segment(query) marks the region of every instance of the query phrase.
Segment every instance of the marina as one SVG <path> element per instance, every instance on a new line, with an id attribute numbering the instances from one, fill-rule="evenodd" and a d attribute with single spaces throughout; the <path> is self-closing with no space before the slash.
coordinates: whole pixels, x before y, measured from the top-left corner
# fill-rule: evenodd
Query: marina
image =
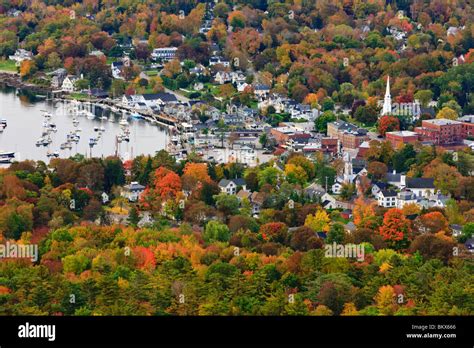
<path id="1" fill-rule="evenodd" d="M 24 93 L 20 90 L 10 87 L 0 86 L 0 149 L 4 152 L 14 156 L 0 156 L 0 164 L 10 163 L 14 160 L 24 160 L 28 159 L 48 161 L 52 158 L 65 158 L 79 154 L 89 157 L 104 157 L 116 154 L 125 160 L 141 154 L 153 154 L 161 149 L 165 148 L 169 126 L 128 111 L 123 108 L 96 103 L 62 100 L 48 100 Z"/>

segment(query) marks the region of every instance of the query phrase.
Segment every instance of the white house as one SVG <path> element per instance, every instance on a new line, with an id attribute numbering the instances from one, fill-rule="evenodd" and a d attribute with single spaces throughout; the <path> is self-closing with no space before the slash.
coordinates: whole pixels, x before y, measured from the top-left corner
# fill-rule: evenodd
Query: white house
<path id="1" fill-rule="evenodd" d="M 244 179 L 242 178 L 239 178 L 235 179 L 230 179 L 232 180 L 222 179 L 218 184 L 222 192 L 229 194 L 234 195 L 237 193 L 237 188 L 240 187 L 244 190 L 246 190 L 246 183 Z"/>
<path id="2" fill-rule="evenodd" d="M 248 84 L 244 81 L 240 81 L 236 82 L 236 87 L 238 92 L 243 92 L 247 86 L 249 86 L 249 84 Z"/>
<path id="3" fill-rule="evenodd" d="M 155 48 L 150 55 L 153 60 L 172 60 L 176 58 L 177 50 L 179 50 L 175 47 L 165 47 L 163 48 Z"/>
<path id="4" fill-rule="evenodd" d="M 235 84 L 239 82 L 245 82 L 246 78 L 245 74 L 241 71 L 234 71 L 230 73 L 232 83 Z"/>
<path id="5" fill-rule="evenodd" d="M 69 93 L 71 93 L 75 91 L 75 83 L 80 79 L 76 76 L 68 75 L 63 81 L 61 87 L 62 91 Z"/>
<path id="6" fill-rule="evenodd" d="M 373 182 L 371 191 L 373 196 L 376 197 L 378 193 L 382 190 L 387 189 L 388 187 L 387 183 L 381 182 Z"/>
<path id="7" fill-rule="evenodd" d="M 230 67 L 230 62 L 222 57 L 218 56 L 212 56 L 214 57 L 210 57 L 209 62 L 209 66 L 213 66 L 219 64 L 223 65 L 225 67 Z"/>
<path id="8" fill-rule="evenodd" d="M 266 85 L 262 84 L 256 84 L 254 87 L 254 95 L 260 98 L 264 98 L 268 95 L 270 91 L 270 87 Z"/>
<path id="9" fill-rule="evenodd" d="M 436 189 L 434 185 L 434 178 L 408 178 L 404 175 L 402 175 L 402 188 L 408 189 L 414 193 L 417 197 L 428 197 L 433 194 L 434 194 Z"/>
<path id="10" fill-rule="evenodd" d="M 224 84 L 231 81 L 231 78 L 229 73 L 223 71 L 219 71 L 215 74 L 214 78 L 215 82 L 220 84 Z"/>
<path id="11" fill-rule="evenodd" d="M 376 195 L 377 199 L 378 205 L 384 207 L 389 208 L 396 207 L 397 205 L 397 194 L 395 191 L 389 190 L 382 190 Z"/>
<path id="12" fill-rule="evenodd" d="M 31 60 L 33 57 L 33 53 L 24 49 L 17 49 L 14 55 L 10 55 L 9 58 L 10 60 L 14 60 L 15 61 L 17 66 L 19 66 L 23 60 Z"/>
<path id="13" fill-rule="evenodd" d="M 122 192 L 121 191 L 121 196 L 127 198 L 129 201 L 134 202 L 138 201 L 138 200 L 145 189 L 145 186 L 142 185 L 137 182 L 131 182 L 131 184 L 124 186 Z"/>
<path id="14" fill-rule="evenodd" d="M 118 79 L 123 79 L 122 75 L 122 71 L 124 67 L 124 63 L 121 61 L 115 61 L 117 62 L 112 62 L 111 66 L 111 70 L 113 78 Z"/>
<path id="15" fill-rule="evenodd" d="M 414 193 L 409 190 L 404 190 L 400 192 L 399 192 L 397 196 L 397 208 L 402 209 L 404 205 L 411 204 L 417 204 L 417 198 Z"/>

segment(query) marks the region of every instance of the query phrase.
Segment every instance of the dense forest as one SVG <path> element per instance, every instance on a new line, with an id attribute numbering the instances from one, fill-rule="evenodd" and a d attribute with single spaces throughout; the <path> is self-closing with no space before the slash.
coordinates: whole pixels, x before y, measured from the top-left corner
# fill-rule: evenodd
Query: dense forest
<path id="1" fill-rule="evenodd" d="M 269 162 L 248 168 L 238 163 L 218 164 L 204 161 L 197 153 L 190 153 L 186 160 L 178 161 L 163 149 L 152 156 L 140 155 L 127 162 L 117 157 L 52 159 L 49 163 L 25 160 L 0 169 L 0 244 L 38 245 L 39 260 L 0 258 L 0 315 L 474 315 L 474 255 L 463 244 L 474 235 L 474 153 L 468 148 L 455 153 L 432 146 L 406 144 L 398 149 L 382 139 L 372 141 L 364 157 L 368 174 L 356 184 L 344 185 L 338 199 L 354 205 L 350 215 L 342 209 L 324 209 L 322 200 L 307 194 L 308 186 L 330 187 L 344 171 L 343 158 L 328 158 L 319 153 L 308 158 L 297 153 L 278 154 Z M 434 100 L 437 117 L 453 119 L 474 112 L 474 11 L 469 1 L 375 0 L 266 1 L 262 0 L 219 1 L 215 6 L 196 0 L 88 0 L 78 1 L 0 0 L 0 69 L 19 47 L 34 54 L 15 68 L 25 82 L 49 86 L 52 72 L 60 68 L 79 77 L 78 86 L 104 89 L 115 96 L 188 88 L 196 82 L 208 83 L 211 77 L 192 74 L 190 70 L 201 64 L 213 73 L 233 69 L 246 71 L 246 82 L 267 84 L 271 90 L 323 111 L 314 123 L 317 131 L 326 132 L 328 122 L 347 117 L 337 112 L 349 108 L 351 120 L 360 125 L 374 127 L 383 136 L 387 130 L 412 128 L 433 115 L 424 115 L 412 125 L 400 124 L 388 115 L 380 119 L 376 101 L 384 94 L 388 74 L 394 101 L 405 104 L 418 99 L 424 108 Z M 449 196 L 445 208 L 423 208 L 411 203 L 401 209 L 379 207 L 370 191 L 375 182 L 384 182 L 391 169 L 410 178 L 431 178 L 438 193 Z M 252 90 L 237 91 L 231 82 L 199 92 L 200 99 L 223 110 L 229 101 L 255 107 L 256 101 Z M 150 70 L 150 55 L 154 48 L 177 47 L 177 58 L 165 63 L 160 74 Z M 221 193 L 220 180 L 242 179 L 253 200 L 246 197 Z M 345 258 L 327 252 L 333 243 L 362 246 L 363 254 Z M 134 181 L 145 187 L 140 199 L 134 203 L 124 196 L 124 187 Z M 123 79 L 113 79 L 109 65 L 127 55 L 132 63 L 123 69 Z M 232 63 L 232 68 L 208 64 L 216 50 Z M 283 116 L 267 109 L 262 112 L 271 126 L 278 125 Z M 204 33 L 199 30 L 212 12 L 210 29 Z M 210 118 L 201 109 L 195 113 L 202 122 Z M 259 201 L 261 210 L 255 215 L 253 202 Z"/>
<path id="2" fill-rule="evenodd" d="M 50 164 L 28 161 L 14 163 L 0 174 L 0 228 L 4 242 L 39 245 L 39 260 L 4 259 L 0 264 L 0 306 L 2 314 L 75 315 L 153 315 L 157 314 L 248 315 L 312 314 L 317 315 L 449 315 L 472 314 L 474 310 L 472 255 L 461 244 L 474 233 L 473 177 L 463 177 L 456 167 L 445 164 L 447 154 L 433 154 L 428 147 L 401 161 L 433 170 L 438 188 L 453 192 L 453 198 L 446 209 L 433 208 L 420 210 L 416 205 L 407 205 L 402 209 L 378 207 L 360 191 L 350 221 L 338 210 L 322 210 L 319 202 L 306 197 L 302 189 L 308 181 L 318 181 L 336 170 L 321 157 L 314 161 L 295 154 L 284 161 L 285 171 L 276 169 L 271 163 L 248 169 L 239 164 L 213 165 L 194 160 L 176 163 L 164 150 L 153 157 L 142 156 L 124 163 L 114 156 L 104 160 L 79 158 L 52 160 Z M 243 176 L 250 189 L 262 196 L 263 206 L 258 217 L 252 216 L 250 201 L 221 193 L 217 183 L 220 179 Z M 364 258 L 327 257 L 326 246 L 334 243 L 354 243 L 364 245 Z M 119 187 L 129 180 L 137 180 L 148 186 L 139 202 L 133 204 L 120 195 Z M 463 233 L 458 237 L 452 237 L 451 223 L 464 224 Z M 374 161 L 368 177 L 376 177 L 384 163 Z M 403 149 L 387 157 L 390 161 L 410 152 Z M 348 232 L 345 225 L 352 220 L 356 227 L 354 231 Z M 101 195 L 106 191 L 111 201 L 104 202 Z M 469 180 L 469 184 L 458 186 L 458 180 Z M 145 222 L 142 214 L 148 214 L 153 217 Z"/>

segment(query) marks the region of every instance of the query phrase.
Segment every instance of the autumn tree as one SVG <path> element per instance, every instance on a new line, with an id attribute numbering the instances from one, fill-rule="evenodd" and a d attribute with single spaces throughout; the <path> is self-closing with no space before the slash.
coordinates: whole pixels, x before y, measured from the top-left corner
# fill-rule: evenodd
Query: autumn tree
<path id="1" fill-rule="evenodd" d="M 441 231 L 448 232 L 448 222 L 444 215 L 437 211 L 424 214 L 416 218 L 414 222 L 414 229 L 420 234 L 426 233 L 433 234 Z"/>
<path id="2" fill-rule="evenodd" d="M 353 209 L 354 224 L 363 227 L 368 223 L 375 218 L 375 210 L 374 208 L 376 204 L 374 201 L 365 200 L 362 196 L 355 200 L 355 205 Z"/>
<path id="3" fill-rule="evenodd" d="M 198 181 L 196 182 L 202 183 L 211 181 L 211 179 L 208 173 L 208 167 L 207 163 L 198 163 L 188 162 L 185 166 L 183 171 L 184 175 L 187 175 L 193 177 Z"/>
<path id="4" fill-rule="evenodd" d="M 445 106 L 437 113 L 436 118 L 439 119 L 446 119 L 455 120 L 459 117 L 458 116 L 457 112 L 449 107 Z"/>
<path id="5" fill-rule="evenodd" d="M 378 122 L 378 131 L 383 137 L 388 132 L 401 130 L 400 129 L 400 122 L 398 118 L 393 116 L 389 116 L 387 115 L 381 117 Z"/>
<path id="6" fill-rule="evenodd" d="M 154 178 L 154 188 L 156 192 L 163 200 L 176 197 L 181 190 L 182 189 L 180 176 L 168 169 L 164 167 L 160 167 L 155 171 Z"/>
<path id="7" fill-rule="evenodd" d="M 381 286 L 378 291 L 374 299 L 377 307 L 380 313 L 384 315 L 393 315 L 396 309 L 396 295 L 393 287 L 389 285 Z"/>
<path id="8" fill-rule="evenodd" d="M 310 228 L 305 226 L 301 226 L 291 233 L 290 246 L 295 250 L 303 251 L 307 251 L 313 249 L 319 249 L 322 247 L 323 243 L 321 239 L 315 235 L 315 232 Z"/>
<path id="9" fill-rule="evenodd" d="M 390 246 L 399 249 L 404 248 L 408 246 L 409 240 L 411 233 L 411 224 L 409 220 L 405 217 L 400 209 L 392 208 L 387 211 L 384 215 L 383 223 L 379 230 L 380 235 L 388 242 Z"/>
<path id="10" fill-rule="evenodd" d="M 304 225 L 312 229 L 313 231 L 318 232 L 328 232 L 330 228 L 329 224 L 330 222 L 330 218 L 326 211 L 321 209 L 319 209 L 313 214 L 315 215 L 310 214 L 306 217 Z"/>
<path id="11" fill-rule="evenodd" d="M 37 70 L 37 69 L 36 65 L 34 61 L 29 59 L 25 59 L 27 60 L 23 60 L 20 65 L 20 76 L 24 79 L 25 79 L 32 76 Z"/>
<path id="12" fill-rule="evenodd" d="M 424 177 L 433 178 L 435 187 L 440 190 L 444 194 L 452 193 L 456 192 L 461 175 L 454 166 L 451 166 L 443 162 L 438 158 L 437 158 L 432 161 L 426 166 L 425 166 L 423 171 Z"/>
<path id="13" fill-rule="evenodd" d="M 286 224 L 281 222 L 269 222 L 260 226 L 259 232 L 263 240 L 284 243 L 287 238 L 288 228 Z"/>

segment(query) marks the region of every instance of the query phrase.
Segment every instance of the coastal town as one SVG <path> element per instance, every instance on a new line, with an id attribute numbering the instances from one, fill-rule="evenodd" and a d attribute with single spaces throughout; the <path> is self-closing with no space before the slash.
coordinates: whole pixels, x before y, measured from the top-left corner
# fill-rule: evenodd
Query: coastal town
<path id="1" fill-rule="evenodd" d="M 34 265 L 0 266 L 0 314 L 95 315 L 473 315 L 474 311 L 472 263 L 474 259 L 474 23 L 472 8 L 464 1 L 436 6 L 414 0 L 410 6 L 374 2 L 331 5 L 326 1 L 304 7 L 296 2 L 220 1 L 152 4 L 133 1 L 91 1 L 65 6 L 32 2 L 31 8 L 15 3 L 0 6 L 0 82 L 4 87 L 40 95 L 45 107 L 59 103 L 73 128 L 62 141 L 52 143 L 57 126 L 49 109 L 36 116 L 43 122 L 37 138 L 23 140 L 47 152 L 47 163 L 23 152 L 20 160 L 12 147 L 2 141 L 16 115 L 2 107 L 0 117 L 0 242 L 40 243 L 41 259 Z M 48 270 L 42 282 L 54 288 L 53 279 L 78 288 L 83 298 L 80 306 L 60 305 L 63 288 L 46 296 L 53 302 L 30 299 L 15 306 L 21 296 L 17 279 L 5 280 L 10 267 L 22 272 Z M 144 152 L 120 151 L 120 144 L 132 144 L 131 123 L 141 121 L 164 129 L 163 138 Z M 94 155 L 109 122 L 118 125 L 113 137 L 115 151 L 101 156 Z M 332 244 L 360 246 L 364 256 L 323 254 Z M 87 292 L 91 280 L 120 300 L 110 302 Z M 97 121 L 89 135 L 80 128 L 87 119 Z M 72 150 L 82 141 L 91 149 L 85 153 Z M 121 256 L 123 248 L 133 253 L 133 262 Z M 135 281 L 155 289 L 135 288 Z M 239 289 L 228 279 L 240 279 Z M 192 299 L 184 304 L 181 295 Z"/>

